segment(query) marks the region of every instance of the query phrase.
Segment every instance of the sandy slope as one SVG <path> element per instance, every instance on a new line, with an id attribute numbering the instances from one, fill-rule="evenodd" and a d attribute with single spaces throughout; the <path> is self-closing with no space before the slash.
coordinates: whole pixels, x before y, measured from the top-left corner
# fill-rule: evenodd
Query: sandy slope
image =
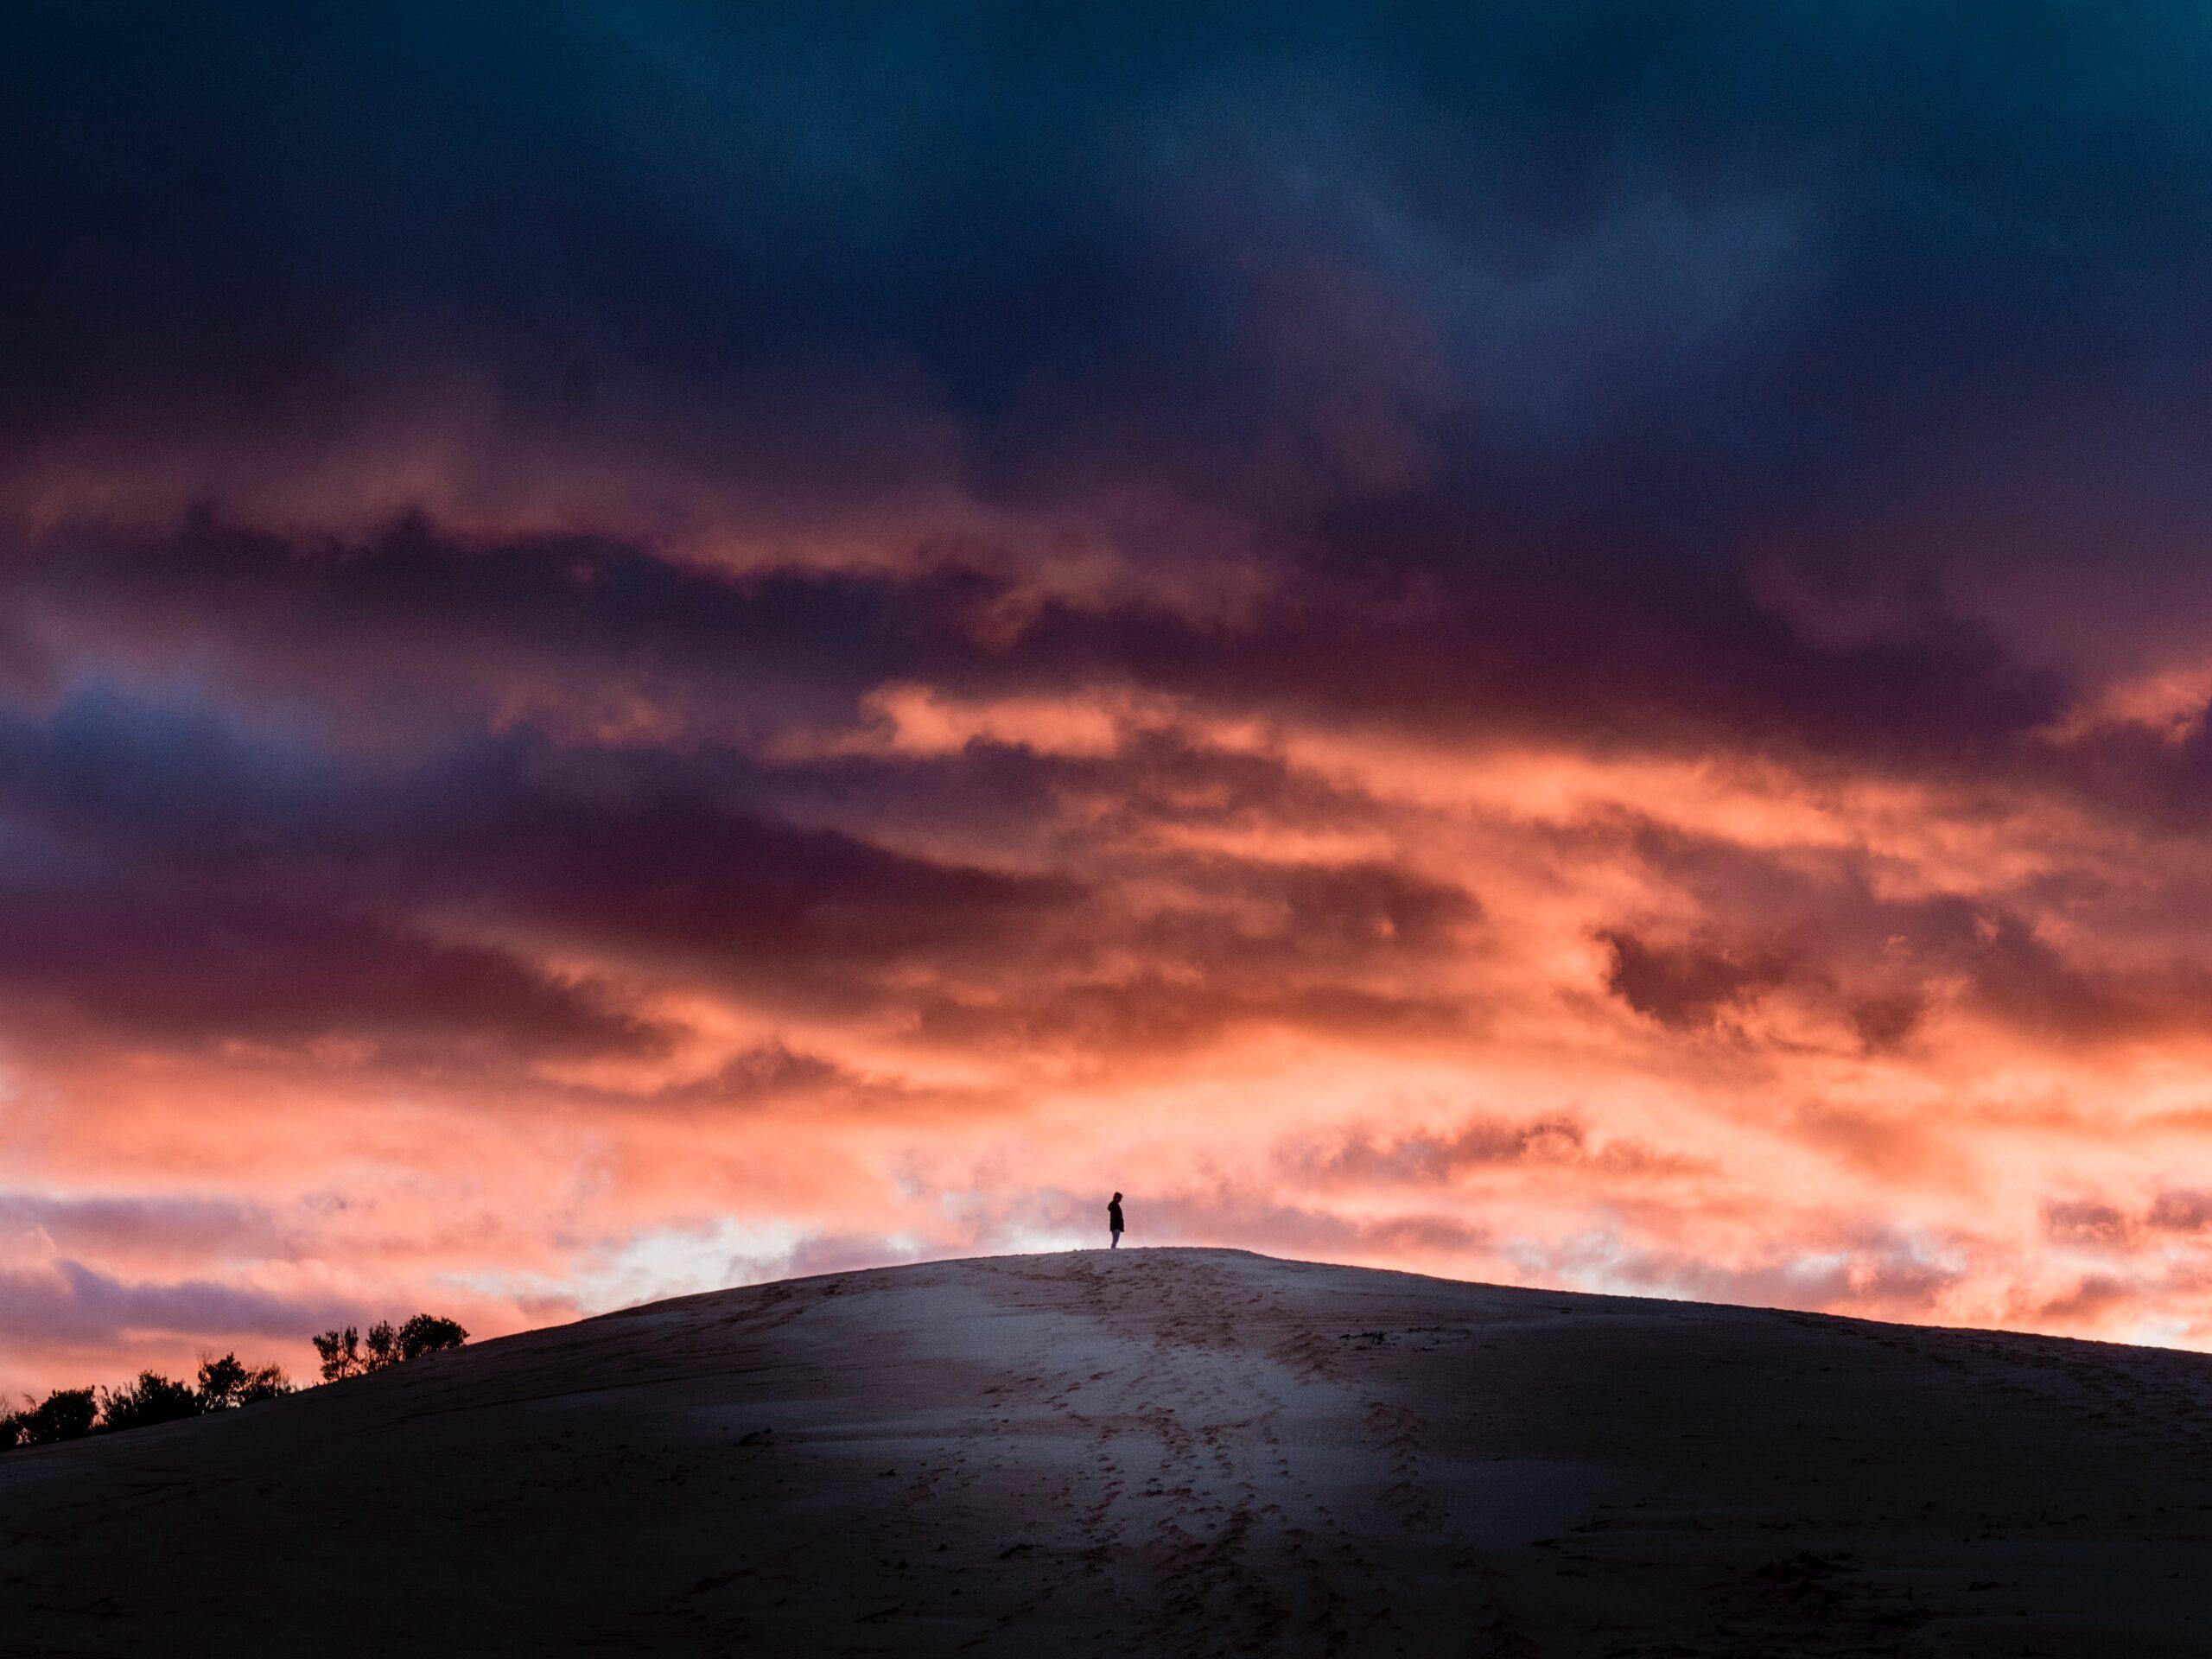
<path id="1" fill-rule="evenodd" d="M 11 1655 L 309 1652 L 1682 1655 L 2153 1655 L 2212 1652 L 2212 1360 L 2174 1353 L 1689 1305 L 1508 1290 L 1211 1250 L 1135 1250 L 976 1261 L 841 1275 L 686 1299 L 480 1346 L 237 1415 L 0 1458 L 0 1648 Z"/>

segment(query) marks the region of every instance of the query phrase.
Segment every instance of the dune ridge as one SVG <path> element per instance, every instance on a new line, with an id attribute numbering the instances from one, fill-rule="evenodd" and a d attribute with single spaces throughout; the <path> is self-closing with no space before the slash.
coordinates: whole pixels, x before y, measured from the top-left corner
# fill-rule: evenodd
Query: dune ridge
<path id="1" fill-rule="evenodd" d="M 867 1654 L 2074 1655 L 2201 1654 L 2212 1607 L 2201 1568 L 2212 1532 L 2212 1360 L 2193 1354 L 1986 1332 L 1928 1330 L 1790 1313 L 1490 1287 L 1211 1249 L 1125 1249 L 943 1262 L 709 1293 L 503 1339 L 226 1416 L 0 1457 L 0 1618 L 18 1656 L 271 1652 Z"/>

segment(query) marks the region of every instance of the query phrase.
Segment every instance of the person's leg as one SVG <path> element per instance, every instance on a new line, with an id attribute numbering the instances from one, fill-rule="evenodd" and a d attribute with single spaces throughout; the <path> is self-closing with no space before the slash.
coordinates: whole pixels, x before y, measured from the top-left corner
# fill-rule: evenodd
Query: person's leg
<path id="1" fill-rule="evenodd" d="M 1120 1230 L 1114 1230 L 1111 1234 L 1111 1242 L 1109 1249 L 1117 1249 L 1122 1235 Z"/>

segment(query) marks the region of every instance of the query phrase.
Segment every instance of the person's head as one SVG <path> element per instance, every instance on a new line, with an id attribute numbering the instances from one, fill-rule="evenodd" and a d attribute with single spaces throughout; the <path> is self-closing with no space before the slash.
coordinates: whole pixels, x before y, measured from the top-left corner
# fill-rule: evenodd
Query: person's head
<path id="1" fill-rule="evenodd" d="M 1112 1201 L 1116 1202 L 1119 1202 L 1123 1195 L 1118 1191 L 1112 1195 Z"/>

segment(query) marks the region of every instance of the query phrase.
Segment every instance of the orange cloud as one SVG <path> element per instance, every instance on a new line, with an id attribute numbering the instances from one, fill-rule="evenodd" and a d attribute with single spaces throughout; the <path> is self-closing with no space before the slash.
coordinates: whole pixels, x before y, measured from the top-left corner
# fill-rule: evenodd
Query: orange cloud
<path id="1" fill-rule="evenodd" d="M 302 1365 L 308 1325 L 435 1307 L 487 1332 L 721 1280 L 873 1261 L 1083 1243 L 1119 1188 L 1138 1239 L 1217 1242 L 1491 1278 L 2196 1342 L 2212 1330 L 2202 1194 L 2177 1175 L 2209 1152 L 2205 861 L 2160 804 L 2187 781 L 2059 734 L 2028 698 L 2008 735 L 1932 747 L 1800 715 L 1781 658 L 1746 663 L 1735 712 L 1685 690 L 1632 736 L 1591 724 L 1644 683 L 1538 692 L 1453 666 L 1436 598 L 1332 615 L 1313 593 L 1205 622 L 1241 677 L 1190 672 L 1192 613 L 1091 594 L 1079 615 L 962 564 L 715 572 L 621 546 L 448 546 L 421 524 L 344 556 L 206 531 L 177 582 L 127 548 L 13 576 L 42 652 L 76 677 L 0 709 L 0 887 L 15 926 L 0 948 L 0 1050 L 11 1135 L 0 1161 L 0 1388 L 35 1388 L 240 1344 Z M 1906 678 L 1972 673 L 1936 651 Z"/>

